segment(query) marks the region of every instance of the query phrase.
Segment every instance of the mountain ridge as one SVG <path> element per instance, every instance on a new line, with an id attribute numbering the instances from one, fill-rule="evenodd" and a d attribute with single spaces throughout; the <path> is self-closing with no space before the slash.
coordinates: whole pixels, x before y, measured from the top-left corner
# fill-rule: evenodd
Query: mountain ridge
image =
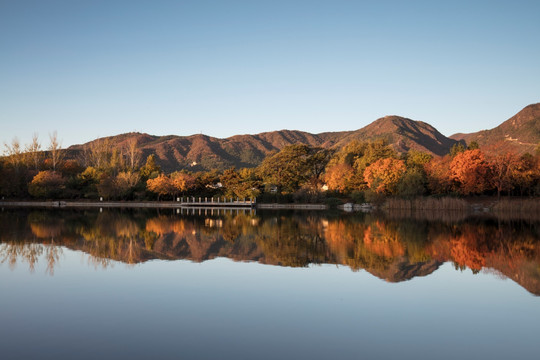
<path id="1" fill-rule="evenodd" d="M 399 153 L 404 153 L 412 149 L 429 153 L 438 156 L 445 156 L 456 143 L 467 144 L 475 140 L 487 152 L 497 153 L 503 151 L 512 151 L 518 153 L 533 152 L 540 139 L 540 103 L 527 106 L 511 118 L 493 129 L 467 134 L 457 133 L 448 138 L 429 123 L 395 115 L 384 116 L 357 130 L 311 133 L 305 131 L 284 129 L 253 134 L 238 134 L 223 139 L 202 134 L 157 136 L 145 133 L 132 132 L 101 138 L 82 144 L 69 146 L 70 153 L 75 154 L 93 143 L 106 140 L 111 142 L 115 148 L 125 147 L 130 141 L 135 141 L 144 159 L 151 154 L 155 154 L 157 163 L 167 172 L 184 169 L 196 171 L 217 169 L 221 170 L 230 167 L 257 167 L 267 155 L 279 151 L 287 145 L 300 144 L 329 149 L 338 149 L 353 141 L 371 141 L 383 139 Z"/>

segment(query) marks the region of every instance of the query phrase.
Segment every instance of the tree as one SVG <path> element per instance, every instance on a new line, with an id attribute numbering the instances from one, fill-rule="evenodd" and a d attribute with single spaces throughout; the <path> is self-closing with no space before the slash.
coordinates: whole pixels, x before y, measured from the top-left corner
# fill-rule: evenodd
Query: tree
<path id="1" fill-rule="evenodd" d="M 57 133 L 56 131 L 51 134 L 49 134 L 50 143 L 48 148 L 51 164 L 53 171 L 56 171 L 57 166 L 60 164 L 63 159 L 64 155 L 64 153 L 61 148 L 61 144 L 57 137 Z"/>
<path id="2" fill-rule="evenodd" d="M 133 191 L 136 187 L 140 180 L 140 174 L 129 171 L 125 171 L 119 173 L 116 177 L 115 181 L 115 185 L 118 193 L 121 197 L 129 197 Z"/>
<path id="3" fill-rule="evenodd" d="M 476 149 L 474 150 L 467 150 L 456 155 L 452 160 L 450 167 L 452 179 L 456 182 L 458 190 L 465 195 L 476 193 L 481 193 L 490 188 L 490 169 L 488 164 L 482 151 Z"/>
<path id="4" fill-rule="evenodd" d="M 306 145 L 300 143 L 295 145 L 290 145 L 285 147 L 279 152 L 266 158 L 259 167 L 260 174 L 264 182 L 270 184 L 277 186 L 279 192 L 292 193 L 308 180 L 310 176 L 308 159 L 310 152 L 310 148 Z"/>
<path id="5" fill-rule="evenodd" d="M 402 177 L 399 182 L 397 186 L 397 194 L 404 197 L 412 197 L 419 196 L 424 194 L 426 190 L 426 179 L 425 172 L 418 168 L 414 167 L 408 169 Z"/>
<path id="6" fill-rule="evenodd" d="M 5 149 L 4 153 L 8 161 L 13 168 L 17 171 L 22 164 L 23 160 L 23 151 L 21 147 L 20 143 L 17 137 L 12 139 L 12 144 L 4 143 Z"/>
<path id="7" fill-rule="evenodd" d="M 161 171 L 160 165 L 159 167 L 156 162 L 155 156 L 156 155 L 152 154 L 147 157 L 147 159 L 145 165 L 141 167 L 140 172 L 141 176 L 144 178 L 148 179 L 152 177 L 156 177 Z"/>
<path id="8" fill-rule="evenodd" d="M 397 153 L 390 147 L 385 139 L 378 139 L 380 140 L 373 141 L 366 144 L 363 156 L 356 159 L 353 165 L 357 173 L 360 175 L 364 174 L 364 170 L 370 165 L 374 163 L 380 159 L 397 158 Z"/>
<path id="9" fill-rule="evenodd" d="M 328 162 L 331 154 L 329 151 L 319 148 L 315 148 L 302 144 L 297 144 L 284 147 L 281 151 L 264 159 L 258 170 L 260 176 L 265 183 L 277 186 L 279 192 L 292 193 L 303 185 L 307 185 L 317 188 L 321 181 L 321 177 Z"/>
<path id="10" fill-rule="evenodd" d="M 464 145 L 460 142 L 456 143 L 451 147 L 451 148 L 449 153 L 451 157 L 455 157 L 456 155 L 465 151 L 466 150 Z"/>
<path id="11" fill-rule="evenodd" d="M 364 174 L 364 179 L 370 189 L 378 193 L 385 194 L 392 194 L 396 192 L 396 187 L 406 170 L 405 164 L 403 160 L 401 160 L 390 158 L 384 158 L 376 161 L 365 169 Z"/>
<path id="12" fill-rule="evenodd" d="M 191 174 L 184 172 L 176 172 L 171 175 L 172 183 L 178 193 L 184 193 L 195 188 L 196 184 L 196 179 Z"/>
<path id="13" fill-rule="evenodd" d="M 242 198 L 247 198 L 256 197 L 259 192 L 258 188 L 260 184 L 253 169 L 242 169 L 238 172 L 234 167 L 229 169 L 225 170 L 220 178 L 220 181 L 224 187 L 226 196 L 234 196 Z"/>
<path id="14" fill-rule="evenodd" d="M 478 142 L 474 141 L 473 141 L 467 146 L 467 150 L 472 150 L 479 149 L 479 145 Z"/>
<path id="15" fill-rule="evenodd" d="M 147 180 L 147 189 L 152 192 L 158 194 L 158 202 L 161 195 L 171 195 L 175 193 L 176 189 L 170 177 L 161 174 L 161 175 Z"/>
<path id="16" fill-rule="evenodd" d="M 100 196 L 106 199 L 109 199 L 118 195 L 117 189 L 114 177 L 112 175 L 105 173 L 103 173 L 100 178 L 99 182 L 96 186 L 99 196 Z"/>
<path id="17" fill-rule="evenodd" d="M 514 180 L 516 173 L 516 169 L 518 165 L 518 160 L 515 155 L 509 153 L 497 155 L 490 160 L 489 164 L 491 171 L 492 177 L 491 181 L 497 190 L 497 195 L 499 199 L 502 191 L 508 192 L 511 191 L 514 186 Z"/>
<path id="18" fill-rule="evenodd" d="M 441 158 L 434 158 L 429 162 L 424 165 L 424 170 L 426 174 L 428 188 L 431 194 L 447 194 L 453 191 L 453 185 L 451 176 L 450 171 L 450 165 L 452 158 L 448 155 Z"/>
<path id="19" fill-rule="evenodd" d="M 136 137 L 132 137 L 127 141 L 125 149 L 126 152 L 128 165 L 132 171 L 138 166 L 141 159 L 141 152 L 137 147 L 137 139 Z"/>
<path id="20" fill-rule="evenodd" d="M 41 144 L 39 142 L 37 133 L 33 133 L 32 140 L 30 144 L 26 145 L 25 149 L 30 159 L 31 163 L 34 168 L 35 171 L 38 171 L 42 160 Z"/>
<path id="21" fill-rule="evenodd" d="M 354 170 L 350 165 L 345 163 L 340 163 L 342 164 L 337 164 L 328 168 L 326 171 L 324 178 L 329 190 L 341 192 L 345 192 L 351 190 L 351 181 L 354 175 Z"/>
<path id="22" fill-rule="evenodd" d="M 41 171 L 36 175 L 34 177 L 28 186 L 29 194 L 35 197 L 53 198 L 57 197 L 61 194 L 65 184 L 64 178 L 59 174 L 53 171 L 46 170 L 48 171 Z"/>
<path id="23" fill-rule="evenodd" d="M 414 168 L 424 170 L 424 166 L 428 163 L 433 159 L 433 155 L 430 154 L 425 152 L 417 151 L 412 149 L 408 151 L 406 158 L 406 164 L 408 168 Z"/>

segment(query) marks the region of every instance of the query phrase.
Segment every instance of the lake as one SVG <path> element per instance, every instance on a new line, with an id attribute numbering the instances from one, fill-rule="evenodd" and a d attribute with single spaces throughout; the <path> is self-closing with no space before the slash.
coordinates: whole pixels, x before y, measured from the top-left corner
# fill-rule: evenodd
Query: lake
<path id="1" fill-rule="evenodd" d="M 540 223 L 533 220 L 495 218 L 489 215 L 431 214 L 416 216 L 330 212 L 310 212 L 274 211 L 179 214 L 174 210 L 37 210 L 4 208 L 0 213 L 0 359 L 18 359 L 177 358 L 186 359 L 459 359 L 528 359 L 540 357 Z"/>

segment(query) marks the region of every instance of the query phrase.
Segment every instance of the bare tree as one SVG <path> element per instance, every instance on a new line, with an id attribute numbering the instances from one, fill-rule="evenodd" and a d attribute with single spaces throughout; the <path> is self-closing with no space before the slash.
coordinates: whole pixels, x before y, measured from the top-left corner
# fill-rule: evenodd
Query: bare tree
<path id="1" fill-rule="evenodd" d="M 17 137 L 13 137 L 11 144 L 5 143 L 4 142 L 5 149 L 4 153 L 8 160 L 15 169 L 18 169 L 22 162 L 23 158 L 23 152 L 19 141 Z"/>
<path id="2" fill-rule="evenodd" d="M 31 163 L 36 171 L 39 170 L 39 166 L 42 158 L 41 148 L 41 144 L 39 142 L 37 133 L 34 133 L 32 137 L 32 141 L 31 143 L 26 145 L 25 150 L 27 153 Z"/>
<path id="3" fill-rule="evenodd" d="M 137 148 L 137 137 L 133 137 L 128 140 L 128 141 L 125 149 L 129 166 L 132 171 L 139 165 L 141 158 L 141 153 L 140 149 Z"/>
<path id="4" fill-rule="evenodd" d="M 63 160 L 64 154 L 63 150 L 61 148 L 61 143 L 58 139 L 57 134 L 56 130 L 53 134 L 49 134 L 50 144 L 48 148 L 51 160 L 53 171 L 56 171 L 56 168 L 61 162 Z"/>
<path id="5" fill-rule="evenodd" d="M 94 167 L 98 169 L 103 169 L 109 167 L 111 160 L 113 151 L 112 146 L 110 139 L 99 139 L 90 143 L 87 150 L 88 165 Z"/>

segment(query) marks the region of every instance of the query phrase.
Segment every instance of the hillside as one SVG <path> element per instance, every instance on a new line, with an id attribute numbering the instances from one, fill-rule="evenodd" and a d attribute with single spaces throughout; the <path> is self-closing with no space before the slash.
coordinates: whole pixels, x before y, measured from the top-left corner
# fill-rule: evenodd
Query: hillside
<path id="1" fill-rule="evenodd" d="M 331 146 L 341 147 L 354 140 L 366 141 L 382 138 L 386 139 L 394 148 L 397 152 L 406 152 L 411 149 L 431 153 L 440 156 L 447 154 L 456 141 L 448 138 L 443 135 L 432 126 L 427 123 L 397 116 L 386 116 L 375 121 L 365 127 L 355 131 L 338 133 L 328 133 L 318 135 L 327 139 L 327 144 L 331 144 Z"/>
<path id="2" fill-rule="evenodd" d="M 156 154 L 159 165 L 168 172 L 187 168 L 194 171 L 199 170 L 222 169 L 234 166 L 238 168 L 247 167 L 255 167 L 269 154 L 279 150 L 288 145 L 301 143 L 316 147 L 331 148 L 339 148 L 354 140 L 365 141 L 383 138 L 399 152 L 405 152 L 412 149 L 428 152 L 440 156 L 447 154 L 449 150 L 457 141 L 447 138 L 430 125 L 426 123 L 396 116 L 388 116 L 377 120 L 363 128 L 353 131 L 331 132 L 316 134 L 295 130 L 283 130 L 250 135 L 236 135 L 228 138 L 222 139 L 200 134 L 188 136 L 171 135 L 167 136 L 156 136 L 138 133 L 129 133 L 95 140 L 86 144 L 76 145 L 69 148 L 70 152 L 74 156 L 88 146 L 95 142 L 107 140 L 116 147 L 124 147 L 131 141 L 135 140 L 144 158 L 151 154 Z"/>
<path id="3" fill-rule="evenodd" d="M 512 152 L 520 154 L 527 153 L 533 153 L 540 142 L 540 103 L 527 106 L 515 115 L 495 128 L 467 134 L 458 133 L 451 136 L 450 138 L 456 140 L 463 140 L 468 144 L 475 140 L 485 152 L 500 153 Z"/>

